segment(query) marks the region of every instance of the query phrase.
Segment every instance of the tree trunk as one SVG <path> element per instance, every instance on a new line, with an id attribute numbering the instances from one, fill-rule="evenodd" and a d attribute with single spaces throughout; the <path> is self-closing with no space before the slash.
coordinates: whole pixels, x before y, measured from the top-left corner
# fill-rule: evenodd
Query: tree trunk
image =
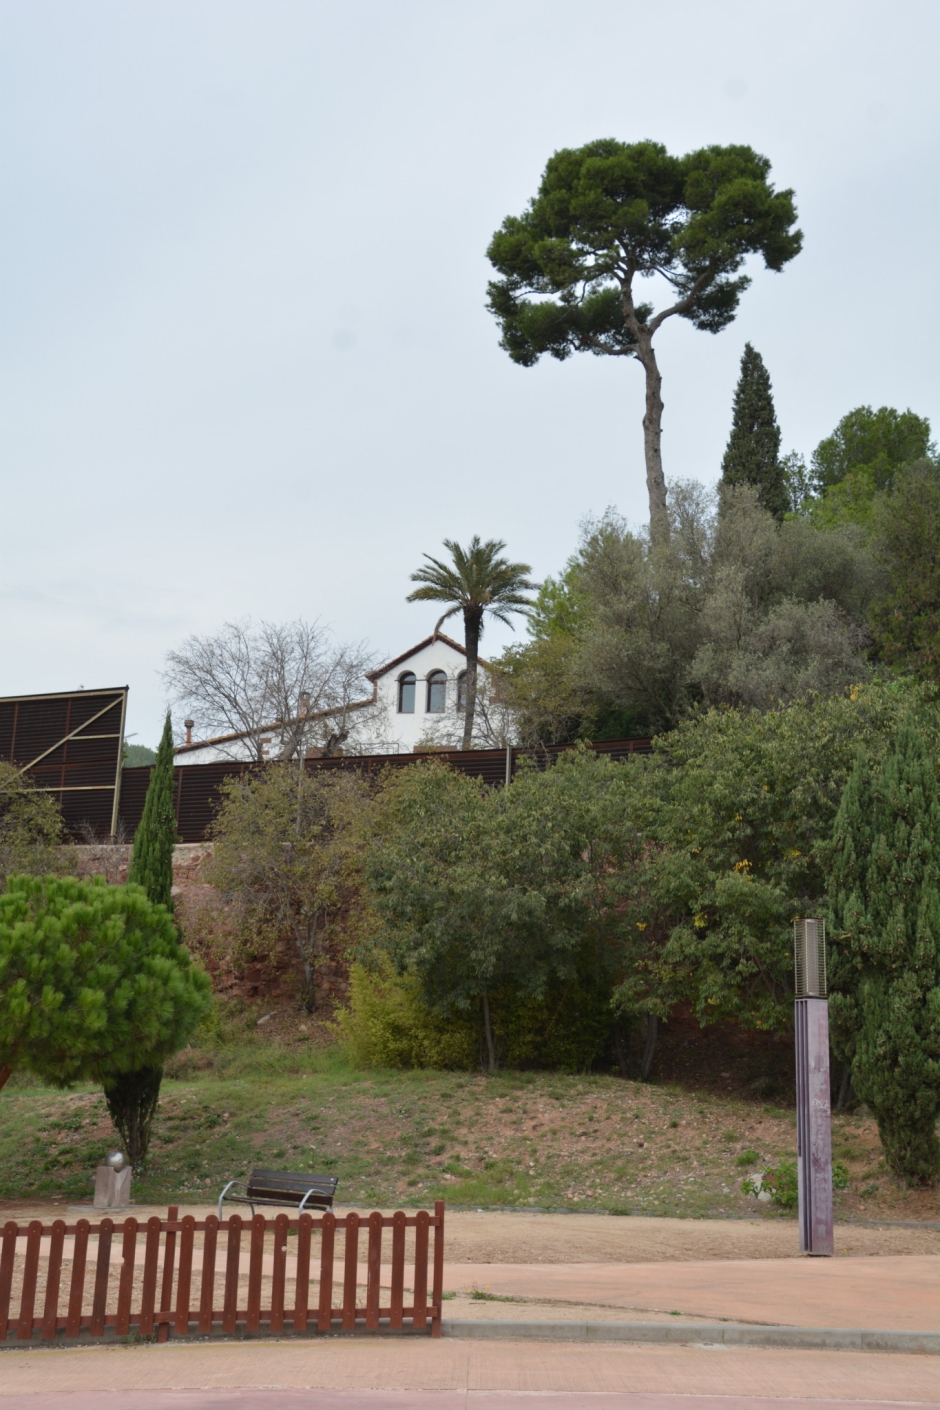
<path id="1" fill-rule="evenodd" d="M 650 514 L 651 533 L 668 534 L 666 489 L 662 462 L 661 441 L 663 405 L 661 394 L 661 379 L 650 335 L 641 328 L 637 340 L 637 357 L 644 367 L 646 383 L 645 408 L 643 420 L 645 461 Z"/>
<path id="2" fill-rule="evenodd" d="M 646 1023 L 645 1041 L 640 1066 L 640 1075 L 641 1081 L 646 1082 L 650 1074 L 655 1054 L 657 1040 L 658 1024 L 656 1016 L 652 1014 L 646 1014 Z"/>
<path id="3" fill-rule="evenodd" d="M 158 1101 L 163 1071 L 161 1067 L 146 1067 L 116 1076 L 104 1084 L 104 1095 L 113 1123 L 121 1138 L 131 1166 L 139 1172 L 145 1163 L 150 1140 L 153 1121 Z"/>
<path id="4" fill-rule="evenodd" d="M 836 1113 L 841 1113 L 854 1102 L 854 1092 L 852 1080 L 852 1067 L 850 1062 L 845 1062 L 842 1066 L 841 1078 L 837 1100 L 835 1104 Z"/>
<path id="5" fill-rule="evenodd" d="M 482 1005 L 485 1037 L 487 1052 L 487 1072 L 491 1075 L 495 1074 L 496 1068 L 496 1060 L 491 1023 L 488 995 L 485 991 L 482 996 Z"/>
<path id="6" fill-rule="evenodd" d="M 316 1010 L 316 997 L 315 988 L 318 920 L 319 913 L 316 914 L 311 926 L 307 928 L 306 936 L 302 935 L 296 922 L 294 928 L 295 947 L 301 960 L 304 977 L 304 986 L 303 1005 L 305 1013 L 311 1016 Z"/>
<path id="7" fill-rule="evenodd" d="M 0 1067 L 0 1090 L 4 1086 L 9 1078 L 12 1074 L 12 1067 L 5 1065 Z"/>
<path id="8" fill-rule="evenodd" d="M 302 958 L 304 976 L 304 988 L 303 1005 L 306 1015 L 312 1015 L 316 1010 L 315 979 L 314 968 L 305 954 Z"/>
<path id="9" fill-rule="evenodd" d="M 482 623 L 482 608 L 464 608 L 465 642 L 467 666 L 465 715 L 462 748 L 467 751 L 471 746 L 476 702 L 479 641 Z"/>
<path id="10" fill-rule="evenodd" d="M 614 1050 L 620 1076 L 624 1079 L 628 1078 L 630 1074 L 629 1031 L 618 1018 L 615 1024 L 613 1036 Z"/>

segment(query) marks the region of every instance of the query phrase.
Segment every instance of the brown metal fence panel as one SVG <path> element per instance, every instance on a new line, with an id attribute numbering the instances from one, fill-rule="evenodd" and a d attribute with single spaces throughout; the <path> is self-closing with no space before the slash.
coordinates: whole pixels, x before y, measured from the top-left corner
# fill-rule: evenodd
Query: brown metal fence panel
<path id="1" fill-rule="evenodd" d="M 90 829 L 99 839 L 109 837 L 115 829 L 117 794 L 120 788 L 127 687 L 0 698 L 0 760 L 15 764 L 34 786 L 52 795 L 59 804 L 67 829 L 78 836 Z"/>
<path id="2" fill-rule="evenodd" d="M 5 1224 L 0 1252 L 0 1342 L 68 1341 L 137 1335 L 164 1341 L 194 1335 L 319 1334 L 342 1331 L 413 1331 L 440 1335 L 443 1290 L 444 1204 L 438 1201 L 432 1215 L 425 1210 L 412 1217 L 399 1210 L 390 1219 L 375 1211 L 363 1222 L 357 1213 L 264 1217 L 197 1220 L 171 1207 L 165 1220 L 150 1218 L 142 1246 L 138 1221 L 132 1217 L 117 1225 L 108 1217 L 100 1222 Z M 366 1234 L 365 1264 L 360 1264 L 360 1230 Z M 313 1239 L 320 1238 L 320 1259 L 310 1258 Z M 66 1293 L 62 1271 L 72 1264 Z M 336 1267 L 338 1247 L 343 1249 L 342 1269 Z M 345 1235 L 338 1246 L 336 1229 Z"/>
<path id="3" fill-rule="evenodd" d="M 516 774 L 523 758 L 544 771 L 573 745 L 556 745 L 544 747 L 440 752 L 428 754 L 370 755 L 306 760 L 306 772 L 356 771 L 372 782 L 388 770 L 397 771 L 433 757 L 466 776 L 478 778 L 491 787 L 502 786 Z M 178 836 L 182 842 L 197 843 L 206 840 L 218 808 L 223 782 L 264 767 L 256 763 L 229 762 L 179 765 L 175 768 L 174 793 Z M 142 815 L 151 766 L 123 769 L 118 825 L 127 841 L 132 839 Z M 653 751 L 651 739 L 603 741 L 590 745 L 592 751 L 618 762 Z"/>

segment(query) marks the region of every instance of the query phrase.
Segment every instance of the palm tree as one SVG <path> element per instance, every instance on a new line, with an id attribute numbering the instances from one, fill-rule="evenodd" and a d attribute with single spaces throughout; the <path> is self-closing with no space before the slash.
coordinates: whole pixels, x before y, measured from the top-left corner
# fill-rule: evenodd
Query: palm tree
<path id="1" fill-rule="evenodd" d="M 492 540 L 482 544 L 478 536 L 474 536 L 466 550 L 454 541 L 445 540 L 444 545 L 453 559 L 451 565 L 425 554 L 427 564 L 411 575 L 411 580 L 423 584 L 408 596 L 407 601 L 435 601 L 451 604 L 436 624 L 435 636 L 445 620 L 459 612 L 463 612 L 467 665 L 465 715 L 462 748 L 470 749 L 474 721 L 477 683 L 478 650 L 486 613 L 512 627 L 509 613 L 520 612 L 528 615 L 533 602 L 523 594 L 537 589 L 538 585 L 528 580 L 531 565 L 510 562 L 499 556 L 506 545 L 503 541 Z"/>

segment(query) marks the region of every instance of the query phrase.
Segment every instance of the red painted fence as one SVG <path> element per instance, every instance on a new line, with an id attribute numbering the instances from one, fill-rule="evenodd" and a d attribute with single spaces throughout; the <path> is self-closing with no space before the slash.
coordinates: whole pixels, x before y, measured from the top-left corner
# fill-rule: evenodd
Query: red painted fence
<path id="1" fill-rule="evenodd" d="M 358 1215 L 288 1216 L 178 1218 L 178 1207 L 170 1207 L 167 1218 L 113 1220 L 17 1224 L 14 1220 L 4 1225 L 0 1250 L 0 1343 L 137 1336 L 166 1341 L 170 1337 L 270 1333 L 281 1335 L 387 1330 L 440 1334 L 443 1269 L 444 1203 L 437 1201 L 433 1212 Z"/>

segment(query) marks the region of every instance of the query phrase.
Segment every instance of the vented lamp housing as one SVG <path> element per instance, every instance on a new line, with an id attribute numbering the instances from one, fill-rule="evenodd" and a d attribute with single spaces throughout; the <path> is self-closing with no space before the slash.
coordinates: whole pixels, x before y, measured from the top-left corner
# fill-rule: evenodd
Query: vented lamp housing
<path id="1" fill-rule="evenodd" d="M 795 994 L 797 998 L 815 997 L 827 998 L 825 922 L 820 919 L 803 919 L 794 921 Z"/>

